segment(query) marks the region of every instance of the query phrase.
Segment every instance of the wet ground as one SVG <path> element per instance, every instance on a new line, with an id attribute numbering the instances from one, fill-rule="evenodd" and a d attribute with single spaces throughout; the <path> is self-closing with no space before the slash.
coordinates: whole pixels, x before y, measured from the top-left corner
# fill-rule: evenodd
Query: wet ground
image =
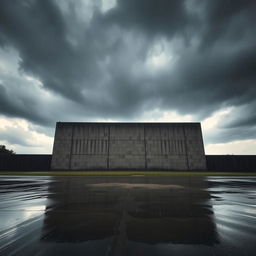
<path id="1" fill-rule="evenodd" d="M 0 255 L 118 255 L 163 255 L 255 255 L 256 247 L 256 177 L 147 177 L 142 176 L 120 177 L 40 177 L 18 176 L 0 176 Z"/>

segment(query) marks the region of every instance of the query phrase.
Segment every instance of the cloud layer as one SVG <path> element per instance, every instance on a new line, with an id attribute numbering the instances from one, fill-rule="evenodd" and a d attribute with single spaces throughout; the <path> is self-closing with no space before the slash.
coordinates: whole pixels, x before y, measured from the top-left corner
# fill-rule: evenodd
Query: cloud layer
<path id="1" fill-rule="evenodd" d="M 183 116 L 190 116 L 192 120 L 204 121 L 226 109 L 233 109 L 218 121 L 213 132 L 209 133 L 206 139 L 210 143 L 220 143 L 238 140 L 253 139 L 256 131 L 256 86 L 256 38 L 255 24 L 256 1 L 242 0 L 233 1 L 225 0 L 178 0 L 174 1 L 164 0 L 155 1 L 149 0 L 90 1 L 86 0 L 71 1 L 35 0 L 19 0 L 13 1 L 1 0 L 0 8 L 0 114 L 12 118 L 22 118 L 48 133 L 47 127 L 53 127 L 56 121 L 117 120 L 144 120 L 146 115 L 151 121 L 157 110 L 163 117 L 165 112 L 176 113 L 183 121 Z"/>

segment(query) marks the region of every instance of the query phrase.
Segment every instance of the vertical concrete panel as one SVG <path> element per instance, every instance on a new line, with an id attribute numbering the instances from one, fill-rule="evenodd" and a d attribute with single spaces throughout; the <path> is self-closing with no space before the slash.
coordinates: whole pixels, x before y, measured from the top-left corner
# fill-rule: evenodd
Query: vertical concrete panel
<path id="1" fill-rule="evenodd" d="M 187 156 L 188 160 L 189 169 L 192 170 L 206 170 L 206 162 L 204 148 L 202 136 L 201 127 L 200 123 L 195 123 L 197 124 L 193 124 L 185 125 L 184 128 L 186 139 Z"/>
<path id="2" fill-rule="evenodd" d="M 75 170 L 92 169 L 107 169 L 108 155 L 106 148 L 108 144 L 108 127 L 101 123 L 78 123 L 74 125 L 73 138 L 73 146 L 74 150 L 72 152 L 71 161 L 70 166 L 71 164 L 71 169 Z M 103 144 L 106 144 L 104 151 L 103 149 Z"/>
<path id="3" fill-rule="evenodd" d="M 110 126 L 109 157 L 109 169 L 145 169 L 145 153 L 144 132 L 144 128 L 143 124 L 138 124 L 134 123 L 126 124 L 125 125 L 120 123 L 121 124 L 111 124 Z"/>
<path id="4" fill-rule="evenodd" d="M 185 146 L 185 138 L 182 124 L 174 123 L 163 123 L 159 124 L 155 124 L 145 125 L 146 153 L 146 160 L 148 169 L 164 170 L 171 170 L 169 169 L 178 170 L 187 170 L 187 160 Z"/>
<path id="5" fill-rule="evenodd" d="M 60 169 L 66 170 L 70 168 L 70 160 L 72 148 L 71 147 L 72 133 L 73 129 L 73 125 L 69 123 L 57 123 L 56 126 L 54 143 L 53 150 L 51 165 L 51 169 Z"/>

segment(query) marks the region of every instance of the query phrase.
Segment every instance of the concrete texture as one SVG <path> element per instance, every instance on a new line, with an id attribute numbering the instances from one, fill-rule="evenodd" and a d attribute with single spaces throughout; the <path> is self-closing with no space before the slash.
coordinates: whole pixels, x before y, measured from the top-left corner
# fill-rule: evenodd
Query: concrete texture
<path id="1" fill-rule="evenodd" d="M 206 163 L 200 123 L 73 123 L 57 122 L 56 128 L 51 168 L 57 170 L 84 170 L 88 169 L 123 170 L 157 170 L 206 170 Z"/>

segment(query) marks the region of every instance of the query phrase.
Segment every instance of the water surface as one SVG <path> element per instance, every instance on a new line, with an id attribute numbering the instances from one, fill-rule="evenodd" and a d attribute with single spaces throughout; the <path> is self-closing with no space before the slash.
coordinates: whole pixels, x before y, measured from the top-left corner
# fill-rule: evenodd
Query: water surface
<path id="1" fill-rule="evenodd" d="M 131 255 L 167 255 L 255 255 L 256 243 L 256 177 L 155 177 L 141 176 L 119 177 L 43 177 L 15 176 L 0 176 L 0 255 Z"/>

